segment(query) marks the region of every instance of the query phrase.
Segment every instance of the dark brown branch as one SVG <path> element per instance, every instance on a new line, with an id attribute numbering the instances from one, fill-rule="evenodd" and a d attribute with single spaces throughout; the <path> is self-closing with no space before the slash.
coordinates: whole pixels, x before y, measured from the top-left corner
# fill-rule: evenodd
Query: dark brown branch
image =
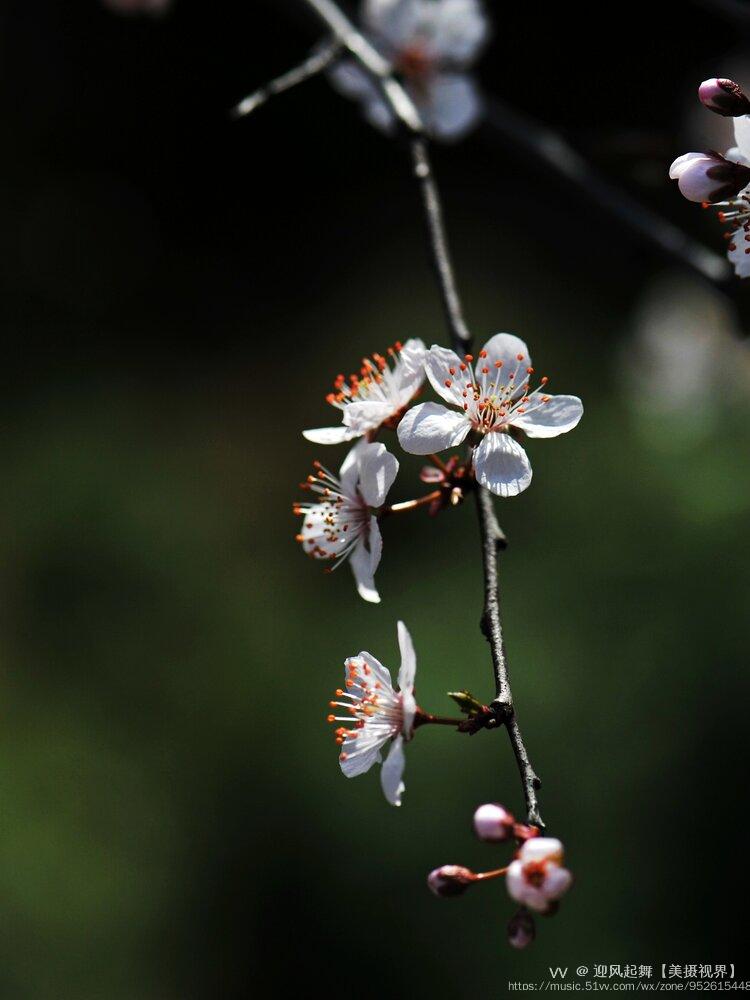
<path id="1" fill-rule="evenodd" d="M 460 299 L 456 287 L 444 223 L 440 196 L 433 173 L 426 139 L 416 136 L 410 141 L 415 176 L 419 182 L 430 244 L 432 262 L 439 283 L 444 312 L 449 329 L 454 350 L 464 353 L 470 350 L 472 338 L 464 320 Z"/>
<path id="2" fill-rule="evenodd" d="M 238 103 L 232 110 L 232 117 L 240 118 L 251 113 L 270 99 L 316 76 L 329 67 L 341 53 L 342 47 L 338 40 L 333 39 L 316 48 L 304 62 L 261 87 Z"/>

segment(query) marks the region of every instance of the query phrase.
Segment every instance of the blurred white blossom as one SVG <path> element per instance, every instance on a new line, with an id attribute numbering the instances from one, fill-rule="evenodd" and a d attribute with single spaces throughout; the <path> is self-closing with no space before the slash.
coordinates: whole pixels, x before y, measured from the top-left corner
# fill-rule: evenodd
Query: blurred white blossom
<path id="1" fill-rule="evenodd" d="M 394 689 L 389 671 L 371 653 L 365 652 L 345 660 L 345 687 L 336 691 L 337 700 L 331 702 L 331 707 L 347 713 L 343 715 L 328 715 L 329 722 L 346 723 L 336 729 L 336 739 L 341 749 L 339 759 L 342 772 L 348 777 L 355 777 L 366 772 L 376 763 L 382 763 L 381 784 L 385 797 L 390 804 L 399 806 L 405 787 L 402 779 L 405 763 L 403 743 L 412 737 L 417 706 L 413 695 L 416 667 L 416 656 L 410 634 L 403 622 L 398 622 L 397 630 L 401 661 L 398 677 L 398 690 Z M 391 747 L 386 760 L 382 762 L 382 749 L 391 740 Z"/>
<path id="2" fill-rule="evenodd" d="M 434 137 L 445 140 L 458 140 L 476 124 L 481 114 L 481 96 L 473 78 L 463 71 L 473 63 L 488 35 L 488 24 L 479 0 L 367 0 L 362 4 L 361 23 L 364 33 L 401 78 L 418 109 L 426 128 Z M 353 61 L 345 59 L 329 71 L 330 80 L 340 92 L 361 102 L 367 119 L 375 126 L 386 131 L 392 129 L 395 123 L 392 113 L 372 78 Z"/>
<path id="3" fill-rule="evenodd" d="M 509 894 L 516 901 L 537 912 L 546 913 L 550 910 L 552 904 L 561 898 L 572 884 L 573 879 L 571 873 L 563 867 L 564 854 L 562 842 L 554 838 L 536 837 L 526 841 L 520 849 L 517 859 L 509 866 L 506 877 L 506 882 Z"/>
<path id="4" fill-rule="evenodd" d="M 294 504 L 294 512 L 303 518 L 302 528 L 297 537 L 305 552 L 313 558 L 334 561 L 333 570 L 349 559 L 360 597 L 376 604 L 381 600 L 375 586 L 374 575 L 381 559 L 382 541 L 377 519 L 370 509 L 382 506 L 398 472 L 399 462 L 383 445 L 360 441 L 348 453 L 337 477 L 317 461 L 314 466 L 316 471 L 300 486 L 316 495 L 316 502 Z"/>
<path id="5" fill-rule="evenodd" d="M 740 338 L 734 313 L 728 302 L 707 284 L 677 276 L 666 276 L 656 280 L 643 296 L 633 318 L 632 331 L 620 355 L 621 377 L 626 399 L 650 439 L 677 448 L 710 435 L 736 400 L 747 397 L 750 386 L 750 350 Z"/>
<path id="6" fill-rule="evenodd" d="M 418 455 L 427 455 L 460 445 L 472 430 L 482 438 L 472 454 L 476 481 L 501 497 L 515 496 L 528 487 L 532 477 L 532 469 L 525 451 L 515 438 L 522 434 L 534 438 L 550 438 L 572 430 L 581 419 L 583 407 L 579 397 L 566 395 L 553 396 L 546 393 L 547 376 L 542 377 L 537 388 L 530 390 L 530 381 L 534 371 L 526 344 L 513 334 L 501 333 L 492 337 L 480 352 L 475 366 L 473 356 L 467 354 L 463 360 L 451 350 L 435 345 L 428 352 L 425 364 L 427 375 L 435 391 L 456 410 L 432 402 L 422 403 L 407 411 L 398 426 L 398 438 L 405 451 Z"/>

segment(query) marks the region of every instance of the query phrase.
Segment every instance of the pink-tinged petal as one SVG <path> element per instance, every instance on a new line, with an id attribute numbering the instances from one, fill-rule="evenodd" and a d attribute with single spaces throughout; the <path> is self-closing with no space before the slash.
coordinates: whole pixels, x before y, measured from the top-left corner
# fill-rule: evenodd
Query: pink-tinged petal
<path id="1" fill-rule="evenodd" d="M 670 179 L 677 180 L 681 177 L 682 173 L 688 169 L 694 161 L 701 160 L 706 158 L 706 154 L 698 152 L 688 152 L 676 158 L 671 165 L 669 171 L 669 175 Z"/>
<path id="2" fill-rule="evenodd" d="M 573 882 L 573 877 L 570 871 L 557 865 L 550 864 L 548 867 L 542 890 L 548 899 L 553 901 L 561 898 L 568 890 Z"/>
<path id="3" fill-rule="evenodd" d="M 516 860 L 509 866 L 506 876 L 506 887 L 511 898 L 537 912 L 544 913 L 549 909 L 549 901 L 544 892 L 528 882 L 523 873 L 523 862 Z"/>
<path id="4" fill-rule="evenodd" d="M 365 545 L 363 540 L 360 540 L 355 547 L 349 559 L 350 566 L 354 577 L 359 595 L 365 600 L 371 603 L 380 603 L 380 597 L 375 585 L 372 564 L 372 554 Z"/>
<path id="5" fill-rule="evenodd" d="M 470 76 L 461 73 L 443 72 L 436 75 L 429 84 L 427 101 L 420 104 L 419 108 L 428 132 L 435 137 L 446 142 L 457 141 L 465 136 L 480 120 L 483 110 L 481 94 L 475 82 Z M 411 96 L 417 97 L 416 93 Z"/>
<path id="6" fill-rule="evenodd" d="M 416 667 L 416 655 L 412 639 L 408 630 L 403 621 L 398 621 L 397 626 L 399 647 L 401 656 L 401 662 L 398 677 L 398 684 L 401 691 L 412 691 L 414 686 Z"/>
<path id="7" fill-rule="evenodd" d="M 477 379 L 481 381 L 483 368 L 489 368 L 491 377 L 495 377 L 495 373 L 499 362 L 502 372 L 500 378 L 501 384 L 506 384 L 509 375 L 514 374 L 518 384 L 522 384 L 527 368 L 533 364 L 526 343 L 516 336 L 508 333 L 497 333 L 484 346 L 482 351 L 487 353 L 485 358 L 479 357 L 476 362 L 475 367 Z"/>
<path id="8" fill-rule="evenodd" d="M 359 492 L 370 507 L 380 507 L 385 501 L 387 495 L 397 475 L 399 464 L 397 460 L 386 448 L 382 443 L 367 443 L 363 448 L 360 454 L 359 479 Z"/>
<path id="9" fill-rule="evenodd" d="M 348 427 L 342 425 L 340 426 L 309 429 L 302 432 L 304 438 L 309 441 L 317 444 L 328 445 L 333 445 L 346 442 L 358 436 L 357 432 Z"/>
<path id="10" fill-rule="evenodd" d="M 740 229 L 733 235 L 728 252 L 728 258 L 732 265 L 737 276 L 741 278 L 746 278 L 750 277 L 750 252 L 750 241 L 746 240 L 744 231 Z"/>
<path id="11" fill-rule="evenodd" d="M 564 854 L 564 849 L 561 841 L 557 838 L 543 837 L 534 837 L 524 842 L 519 855 L 523 863 L 547 861 L 551 860 L 557 862 L 562 861 Z"/>
<path id="12" fill-rule="evenodd" d="M 734 118 L 734 128 L 735 142 L 741 154 L 746 161 L 750 161 L 750 116 L 745 115 Z"/>
<path id="13" fill-rule="evenodd" d="M 399 735 L 394 738 L 390 751 L 382 766 L 381 773 L 381 785 L 385 796 L 388 802 L 395 806 L 401 806 L 401 798 L 405 790 L 405 786 L 402 779 L 405 766 L 405 758 L 403 746 L 403 737 Z"/>
<path id="14" fill-rule="evenodd" d="M 511 423 L 525 432 L 530 438 L 552 438 L 576 428 L 583 414 L 583 405 L 579 398 L 571 395 L 545 396 L 538 395 L 533 397 L 525 408 L 527 412 L 521 413 L 517 410 L 512 414 Z M 543 397 L 549 402 L 542 402 Z"/>
<path id="15" fill-rule="evenodd" d="M 532 470 L 527 456 L 523 448 L 506 433 L 494 432 L 486 435 L 474 455 L 475 474 L 478 482 L 496 495 L 506 498 L 516 496 L 528 487 L 532 478 Z"/>
<path id="16" fill-rule="evenodd" d="M 393 409 L 387 402 L 364 400 L 357 400 L 346 405 L 343 414 L 343 423 L 349 431 L 352 437 L 360 436 L 378 427 L 392 415 Z"/>
<path id="17" fill-rule="evenodd" d="M 460 367 L 463 363 L 456 353 L 446 348 L 433 344 L 425 358 L 425 370 L 428 378 L 435 392 L 448 403 L 463 409 L 464 400 L 462 396 L 462 390 L 459 386 L 461 372 Z"/>
<path id="18" fill-rule="evenodd" d="M 463 413 L 452 411 L 437 403 L 428 402 L 409 409 L 399 423 L 397 431 L 399 441 L 404 450 L 412 454 L 426 455 L 459 445 L 465 438 L 471 428 L 471 423 Z"/>

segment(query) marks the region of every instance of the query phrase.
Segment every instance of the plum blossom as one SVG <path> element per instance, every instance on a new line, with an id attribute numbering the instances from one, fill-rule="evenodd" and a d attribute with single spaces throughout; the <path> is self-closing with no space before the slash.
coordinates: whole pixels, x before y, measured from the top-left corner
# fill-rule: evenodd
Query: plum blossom
<path id="1" fill-rule="evenodd" d="M 305 552 L 313 558 L 334 561 L 331 571 L 348 559 L 360 596 L 368 602 L 378 603 L 380 598 L 374 583 L 374 575 L 381 559 L 382 541 L 377 518 L 370 509 L 382 506 L 397 474 L 399 462 L 383 445 L 360 441 L 348 453 L 337 477 L 318 462 L 314 463 L 315 472 L 300 486 L 316 495 L 318 499 L 309 503 L 294 503 L 294 513 L 303 516 L 302 528 L 297 537 Z"/>
<path id="2" fill-rule="evenodd" d="M 706 153 L 690 152 L 678 157 L 670 166 L 670 178 L 677 180 L 680 191 L 688 200 L 702 202 L 705 208 L 710 204 L 717 209 L 720 222 L 728 224 L 728 258 L 740 278 L 750 277 L 750 114 L 743 113 L 750 105 L 742 91 L 732 80 L 716 79 L 704 81 L 698 91 L 703 105 L 724 117 L 733 116 L 735 145 L 726 151 L 724 156 L 712 151 Z"/>
<path id="3" fill-rule="evenodd" d="M 341 748 L 339 759 L 342 772 L 349 778 L 365 773 L 376 763 L 381 763 L 381 785 L 387 802 L 399 807 L 405 787 L 402 779 L 405 764 L 404 743 L 412 738 L 417 707 L 413 692 L 416 667 L 416 657 L 411 637 L 404 623 L 399 621 L 397 627 L 401 661 L 398 677 L 398 690 L 394 689 L 389 671 L 371 654 L 365 651 L 345 661 L 345 687 L 336 691 L 336 700 L 330 702 L 331 707 L 341 710 L 346 714 L 328 716 L 328 721 L 346 723 L 335 730 L 336 740 Z M 381 751 L 388 741 L 392 741 L 387 758 L 383 763 Z"/>
<path id="4" fill-rule="evenodd" d="M 307 440 L 320 444 L 337 444 L 357 438 L 375 430 L 384 423 L 395 422 L 421 388 L 425 375 L 424 368 L 425 344 L 415 337 L 402 344 L 398 342 L 386 352 L 390 361 L 378 352 L 363 360 L 359 375 L 353 374 L 348 379 L 341 373 L 334 382 L 334 391 L 328 394 L 325 401 L 342 412 L 343 423 L 339 426 L 318 428 L 302 431 Z"/>
<path id="5" fill-rule="evenodd" d="M 479 0 L 364 0 L 361 10 L 362 29 L 374 46 L 399 75 L 416 106 L 428 132 L 439 139 L 457 140 L 467 133 L 477 122 L 481 114 L 481 98 L 474 80 L 463 71 L 473 63 L 488 35 L 488 25 Z M 396 123 L 393 115 L 374 81 L 354 61 L 346 60 L 336 65 L 329 74 L 332 83 L 340 92 L 361 102 L 365 116 L 370 123 L 384 131 L 390 131 Z"/>
<path id="6" fill-rule="evenodd" d="M 398 427 L 398 438 L 404 450 L 412 454 L 427 455 L 460 445 L 472 430 L 481 440 L 472 452 L 476 481 L 501 497 L 515 496 L 528 487 L 533 476 L 527 454 L 515 438 L 520 431 L 530 437 L 550 438 L 572 430 L 581 419 L 583 407 L 579 397 L 567 395 L 552 396 L 546 393 L 547 376 L 542 377 L 537 388 L 530 390 L 530 380 L 534 372 L 526 343 L 511 334 L 499 333 L 486 343 L 474 367 L 474 357 L 467 354 L 463 360 L 451 350 L 435 345 L 429 350 L 425 364 L 427 375 L 435 391 L 459 412 L 433 402 L 422 403 L 406 412 Z"/>
<path id="7" fill-rule="evenodd" d="M 554 838 L 536 837 L 526 841 L 520 849 L 517 859 L 512 862 L 506 874 L 506 882 L 509 894 L 513 899 L 527 907 L 540 913 L 548 913 L 553 903 L 560 899 L 569 888 L 573 880 L 571 873 L 562 866 L 564 855 L 562 842 Z"/>

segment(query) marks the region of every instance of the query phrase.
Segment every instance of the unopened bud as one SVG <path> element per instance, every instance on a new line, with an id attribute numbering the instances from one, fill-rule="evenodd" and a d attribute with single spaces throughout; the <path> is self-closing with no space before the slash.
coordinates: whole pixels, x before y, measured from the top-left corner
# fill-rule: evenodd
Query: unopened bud
<path id="1" fill-rule="evenodd" d="M 701 153 L 691 152 L 680 156 L 672 163 L 669 174 L 671 178 L 677 180 L 680 191 L 688 200 L 696 202 L 717 202 L 731 199 L 750 183 L 750 167 L 726 159 L 716 152 Z"/>
<path id="2" fill-rule="evenodd" d="M 713 78 L 701 83 L 698 89 L 698 95 L 700 100 L 706 108 L 724 117 L 738 117 L 750 113 L 750 102 L 737 83 L 729 79 Z"/>
<path id="3" fill-rule="evenodd" d="M 461 895 L 475 879 L 474 872 L 464 867 L 456 865 L 445 865 L 432 871 L 427 878 L 428 888 L 438 897 L 451 897 Z"/>
<path id="4" fill-rule="evenodd" d="M 522 908 L 516 912 L 507 925 L 508 943 L 515 949 L 521 950 L 529 946 L 534 941 L 536 932 L 534 919 L 526 909 Z"/>
<path id="5" fill-rule="evenodd" d="M 473 823 L 476 834 L 480 840 L 491 842 L 502 842 L 508 840 L 512 835 L 515 821 L 513 816 L 501 805 L 497 803 L 487 803 L 478 807 L 474 814 Z"/>

